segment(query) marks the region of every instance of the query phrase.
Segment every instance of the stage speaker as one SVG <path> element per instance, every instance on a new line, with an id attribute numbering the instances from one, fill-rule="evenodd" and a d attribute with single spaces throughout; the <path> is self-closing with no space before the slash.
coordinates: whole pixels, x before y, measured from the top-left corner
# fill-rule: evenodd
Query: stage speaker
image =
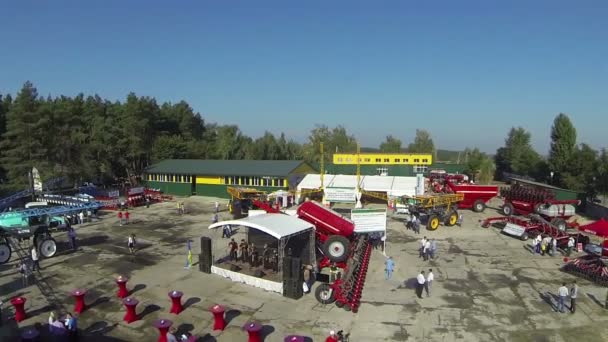
<path id="1" fill-rule="evenodd" d="M 199 263 L 198 261 L 199 269 L 200 271 L 206 273 L 210 274 L 211 272 L 211 265 L 212 263 L 210 258 L 207 258 L 207 256 L 203 254 L 199 254 Z"/>
<path id="2" fill-rule="evenodd" d="M 202 236 L 200 239 L 201 249 L 201 254 L 207 254 L 211 255 L 212 246 L 212 242 L 211 238 Z"/>
<path id="3" fill-rule="evenodd" d="M 284 257 L 283 262 L 283 276 L 284 280 L 303 280 L 303 275 L 302 262 L 300 258 L 288 257 Z"/>
<path id="4" fill-rule="evenodd" d="M 283 283 L 283 296 L 289 298 L 294 299 L 298 299 L 302 297 L 304 293 L 303 290 L 303 282 L 290 280 L 285 280 Z"/>

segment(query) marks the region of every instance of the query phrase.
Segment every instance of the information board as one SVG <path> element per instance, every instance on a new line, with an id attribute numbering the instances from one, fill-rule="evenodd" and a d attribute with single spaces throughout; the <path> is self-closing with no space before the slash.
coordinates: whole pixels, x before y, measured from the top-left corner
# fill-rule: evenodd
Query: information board
<path id="1" fill-rule="evenodd" d="M 356 203 L 356 188 L 344 188 L 330 187 L 326 187 L 324 190 L 325 201 L 335 203 Z"/>
<path id="2" fill-rule="evenodd" d="M 351 219 L 355 224 L 355 232 L 359 233 L 376 232 L 382 232 L 386 231 L 386 226 L 387 214 L 386 210 L 380 209 L 353 209 L 351 212 Z"/>

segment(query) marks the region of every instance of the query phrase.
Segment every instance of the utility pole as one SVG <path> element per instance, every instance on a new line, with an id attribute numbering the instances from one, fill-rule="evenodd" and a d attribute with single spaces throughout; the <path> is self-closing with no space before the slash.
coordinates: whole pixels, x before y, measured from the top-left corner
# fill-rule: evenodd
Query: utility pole
<path id="1" fill-rule="evenodd" d="M 324 172 L 325 174 L 324 165 L 324 143 L 322 142 L 320 142 L 320 174 L 321 190 L 324 190 Z"/>
<path id="2" fill-rule="evenodd" d="M 33 172 L 33 168 L 30 168 L 28 173 L 29 189 L 30 187 L 32 202 L 36 201 L 35 200 L 35 196 L 34 181 L 33 176 L 34 178 Z"/>

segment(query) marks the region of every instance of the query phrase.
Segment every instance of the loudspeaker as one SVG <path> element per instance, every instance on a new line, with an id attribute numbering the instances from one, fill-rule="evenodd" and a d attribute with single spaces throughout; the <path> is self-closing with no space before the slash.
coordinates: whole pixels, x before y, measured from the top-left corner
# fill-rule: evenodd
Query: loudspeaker
<path id="1" fill-rule="evenodd" d="M 303 282 L 290 280 L 285 280 L 283 283 L 283 296 L 289 298 L 294 299 L 298 299 L 302 297 L 304 293 L 303 290 Z"/>
<path id="2" fill-rule="evenodd" d="M 202 237 L 200 238 L 201 248 L 201 254 L 205 254 L 209 253 L 210 256 L 211 254 L 212 246 L 212 242 L 211 238 L 207 237 Z"/>
<path id="3" fill-rule="evenodd" d="M 207 256 L 203 254 L 199 254 L 199 261 L 198 266 L 199 264 L 199 270 L 202 272 L 210 274 L 211 272 L 211 265 L 212 263 L 210 258 L 207 258 Z"/>

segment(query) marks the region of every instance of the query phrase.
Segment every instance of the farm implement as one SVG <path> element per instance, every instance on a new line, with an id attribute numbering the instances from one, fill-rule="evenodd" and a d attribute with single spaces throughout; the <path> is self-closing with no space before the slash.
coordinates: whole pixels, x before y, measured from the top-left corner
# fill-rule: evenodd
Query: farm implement
<path id="1" fill-rule="evenodd" d="M 371 255 L 372 248 L 366 235 L 362 235 L 356 239 L 345 266 L 344 266 L 342 275 L 331 284 L 325 283 L 318 286 L 315 292 L 315 296 L 320 303 L 326 304 L 330 304 L 335 302 L 336 306 L 344 308 L 347 311 L 357 312 L 358 310 Z"/>
<path id="2" fill-rule="evenodd" d="M 517 184 L 507 188 L 500 189 L 500 194 L 504 201 L 502 208 L 502 213 L 506 216 L 517 214 L 524 216 L 531 214 L 539 214 L 561 230 L 573 227 L 568 225 L 567 220 L 576 214 L 576 206 L 580 204 L 580 200 L 556 200 L 553 191 L 528 187 Z"/>
<path id="3" fill-rule="evenodd" d="M 576 240 L 585 244 L 589 242 L 589 238 L 580 233 L 570 234 L 544 219 L 541 215 L 531 214 L 526 217 L 509 216 L 503 217 L 493 217 L 482 221 L 481 226 L 485 228 L 492 226 L 501 226 L 503 234 L 517 237 L 523 241 L 533 238 L 539 235 L 544 236 L 551 236 L 557 240 L 557 247 L 562 248 L 566 248 L 570 237 L 574 237 Z"/>
<path id="4" fill-rule="evenodd" d="M 409 212 L 415 215 L 427 217 L 427 230 L 436 230 L 442 222 L 445 226 L 453 226 L 457 224 L 459 216 L 457 210 L 459 203 L 463 201 L 464 197 L 464 194 L 460 194 L 446 194 L 428 195 L 416 196 L 409 198 L 404 198 L 403 200 L 409 203 Z"/>
<path id="5" fill-rule="evenodd" d="M 608 258 L 598 256 L 593 254 L 589 254 L 574 259 L 570 261 L 566 258 L 567 263 L 561 268 L 564 272 L 578 276 L 594 282 L 602 286 L 608 286 Z"/>
<path id="6" fill-rule="evenodd" d="M 458 194 L 463 194 L 463 199 L 458 204 L 458 209 L 470 209 L 476 212 L 483 212 L 485 209 L 487 204 L 490 200 L 498 195 L 498 186 L 488 185 L 479 185 L 467 183 L 463 175 L 455 175 L 447 174 L 443 176 L 431 178 L 433 191 L 437 193 Z"/>

